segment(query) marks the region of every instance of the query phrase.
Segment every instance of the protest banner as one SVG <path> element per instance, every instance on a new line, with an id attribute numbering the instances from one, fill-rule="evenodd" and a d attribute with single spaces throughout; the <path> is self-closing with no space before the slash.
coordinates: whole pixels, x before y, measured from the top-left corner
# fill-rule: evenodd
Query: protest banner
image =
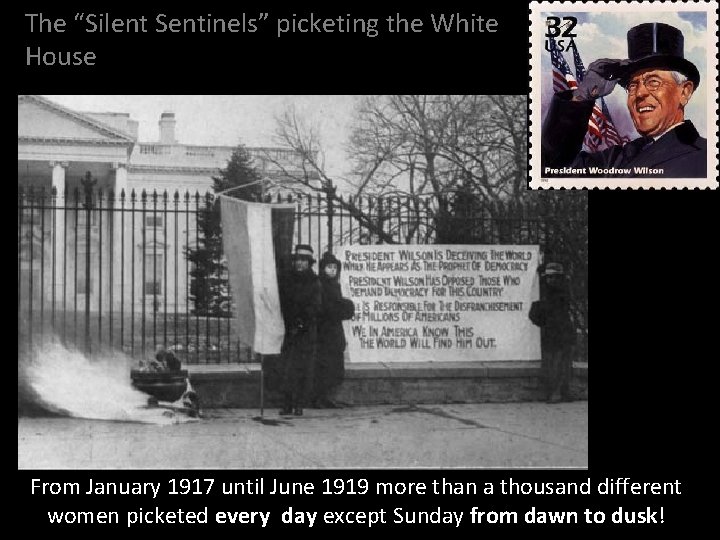
<path id="1" fill-rule="evenodd" d="M 539 289 L 537 274 L 539 247 L 535 245 L 440 245 L 420 246 L 374 245 L 353 245 L 339 248 L 337 253 L 342 265 L 341 281 L 344 295 L 355 301 L 356 311 L 354 319 L 344 322 L 350 362 L 489 361 L 540 360 L 540 331 L 527 318 L 532 301 L 538 299 Z"/>

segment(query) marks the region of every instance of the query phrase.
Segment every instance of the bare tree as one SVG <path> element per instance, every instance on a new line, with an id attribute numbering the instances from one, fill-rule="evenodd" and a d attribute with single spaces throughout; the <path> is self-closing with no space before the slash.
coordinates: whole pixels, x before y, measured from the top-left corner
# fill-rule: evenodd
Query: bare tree
<path id="1" fill-rule="evenodd" d="M 357 110 L 357 122 L 350 143 L 350 153 L 356 164 L 354 185 L 361 191 L 369 188 L 368 172 L 372 175 L 372 189 L 381 194 L 399 190 L 404 193 L 417 194 L 438 194 L 450 192 L 459 185 L 469 180 L 482 195 L 491 200 L 520 196 L 526 169 L 526 99 L 522 96 L 427 96 L 405 95 L 401 96 L 375 96 L 364 98 Z"/>
<path id="2" fill-rule="evenodd" d="M 324 164 L 324 155 L 316 128 L 308 125 L 299 117 L 294 109 L 290 108 L 277 119 L 276 139 L 279 144 L 293 151 L 297 157 L 296 162 L 291 166 L 286 162 L 268 154 L 264 158 L 277 169 L 286 182 L 295 183 L 304 193 L 311 192 L 321 194 L 337 208 L 341 208 L 356 220 L 364 228 L 385 243 L 397 243 L 396 239 L 384 229 L 369 212 L 365 211 L 356 203 L 360 195 L 345 197 L 338 193 L 338 180 L 327 174 Z"/>
<path id="3" fill-rule="evenodd" d="M 460 197 L 466 203 L 474 197 L 491 202 L 520 201 L 525 190 L 526 172 L 526 99 L 522 96 L 451 96 L 393 95 L 389 96 L 368 96 L 361 99 L 355 111 L 355 124 L 346 148 L 352 168 L 346 178 L 331 178 L 324 168 L 322 147 L 316 130 L 304 123 L 291 108 L 278 121 L 277 134 L 280 144 L 292 149 L 300 158 L 300 166 L 293 172 L 284 164 L 269 158 L 272 163 L 305 189 L 323 193 L 356 218 L 361 225 L 383 242 L 408 241 L 420 234 L 439 242 L 452 242 L 456 233 L 453 215 Z M 397 201 L 392 210 L 402 217 L 403 230 L 386 231 L 383 213 L 371 214 L 360 209 L 353 201 L 336 195 L 338 185 L 348 187 L 355 198 L 369 196 Z"/>
<path id="4" fill-rule="evenodd" d="M 377 195 L 399 195 L 404 197 L 409 211 L 418 211 L 417 199 L 429 202 L 434 218 L 436 241 L 449 241 L 454 237 L 453 204 L 459 193 L 467 200 L 468 194 L 490 202 L 521 200 L 525 190 L 526 172 L 526 99 L 522 96 L 444 96 L 396 95 L 392 96 L 375 96 L 364 98 L 357 110 L 357 120 L 349 147 L 355 166 L 351 183 L 359 193 L 368 192 Z"/>
<path id="5" fill-rule="evenodd" d="M 472 190 L 487 200 L 497 202 L 502 200 L 520 202 L 524 196 L 527 176 L 527 129 L 526 116 L 527 102 L 524 96 L 502 95 L 498 96 L 447 96 L 445 105 L 450 121 L 446 143 L 441 146 L 441 155 L 457 167 L 456 174 L 460 175 Z"/>

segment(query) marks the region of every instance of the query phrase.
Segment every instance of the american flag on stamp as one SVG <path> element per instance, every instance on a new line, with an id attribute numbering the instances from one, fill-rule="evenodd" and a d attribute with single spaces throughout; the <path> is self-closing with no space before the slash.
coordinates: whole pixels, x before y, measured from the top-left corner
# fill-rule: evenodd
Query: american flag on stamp
<path id="1" fill-rule="evenodd" d="M 550 50 L 552 65 L 552 71 L 553 89 L 555 93 L 567 90 L 573 90 L 577 88 L 577 82 L 571 71 L 567 62 L 559 50 L 553 37 L 550 37 Z"/>
<path id="2" fill-rule="evenodd" d="M 628 141 L 629 137 L 621 137 L 615 127 L 606 104 L 604 98 L 600 98 L 601 108 L 599 111 L 596 103 L 591 120 L 592 123 L 594 120 L 598 127 L 598 130 L 602 138 L 607 145 L 610 146 L 623 143 Z"/>
<path id="3" fill-rule="evenodd" d="M 601 97 L 594 105 L 593 111 L 588 123 L 588 130 L 583 144 L 592 152 L 602 150 L 603 144 L 607 147 L 623 143 L 629 141 L 629 137 L 621 137 L 615 127 L 604 98 Z M 586 71 L 577 48 L 575 41 L 571 41 L 577 81 L 582 82 Z"/>

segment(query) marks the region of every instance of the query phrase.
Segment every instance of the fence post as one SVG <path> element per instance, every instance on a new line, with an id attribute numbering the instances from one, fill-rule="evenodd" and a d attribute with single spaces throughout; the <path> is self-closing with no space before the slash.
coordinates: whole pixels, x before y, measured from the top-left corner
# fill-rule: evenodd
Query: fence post
<path id="1" fill-rule="evenodd" d="M 66 277 L 65 272 L 66 264 L 65 260 L 66 248 L 66 219 L 65 208 L 66 204 L 65 193 L 65 173 L 68 162 L 51 162 L 52 171 L 53 209 L 53 304 L 53 323 L 57 305 L 58 309 L 61 301 L 65 310 L 65 297 Z"/>
<path id="2" fill-rule="evenodd" d="M 85 256 L 85 351 L 88 356 L 91 352 L 90 337 L 90 295 L 91 289 L 90 285 L 91 259 L 91 233 L 92 189 L 98 180 L 92 178 L 91 172 L 87 171 L 85 176 L 81 181 L 85 195 L 86 224 L 85 229 L 86 238 L 85 239 L 85 247 L 86 251 Z"/>
<path id="3" fill-rule="evenodd" d="M 23 236 L 22 238 L 23 231 L 22 222 L 24 210 L 24 191 L 23 186 L 18 186 L 18 244 L 17 248 L 18 252 L 17 280 L 18 294 L 18 316 L 19 322 L 21 315 L 22 293 L 22 256 Z"/>
<path id="4" fill-rule="evenodd" d="M 328 246 L 327 245 L 328 252 L 333 253 L 333 230 L 334 208 L 334 199 L 336 192 L 336 187 L 329 183 L 326 189 L 327 201 L 327 224 Z"/>

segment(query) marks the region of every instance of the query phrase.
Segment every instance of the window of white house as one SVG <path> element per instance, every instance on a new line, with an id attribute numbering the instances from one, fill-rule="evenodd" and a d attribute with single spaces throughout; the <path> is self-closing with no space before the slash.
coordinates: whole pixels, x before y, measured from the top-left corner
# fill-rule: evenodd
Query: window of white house
<path id="1" fill-rule="evenodd" d="M 163 293 L 162 282 L 164 269 L 163 268 L 163 254 L 145 254 L 145 268 L 144 291 L 145 295 L 162 295 Z"/>
<path id="2" fill-rule="evenodd" d="M 94 208 L 89 212 L 84 208 L 80 208 L 77 212 L 77 218 L 78 228 L 86 227 L 88 215 L 90 216 L 90 223 L 92 227 L 97 226 L 98 220 L 98 212 Z"/>
<path id="3" fill-rule="evenodd" d="M 82 270 L 78 269 L 77 288 L 77 295 L 84 295 L 88 289 L 90 290 L 92 295 L 92 277 L 90 277 L 89 283 L 86 281 L 84 265 Z"/>
<path id="4" fill-rule="evenodd" d="M 83 245 L 78 251 L 78 256 L 75 262 L 77 266 L 77 275 L 76 290 L 78 295 L 84 295 L 89 290 L 92 295 L 93 287 L 93 269 L 98 270 L 93 265 L 94 261 L 93 257 L 94 251 L 91 246 L 91 262 L 90 275 L 88 276 L 86 272 L 87 269 L 86 264 L 86 252 Z"/>
<path id="5" fill-rule="evenodd" d="M 21 222 L 23 226 L 28 225 L 32 222 L 37 222 L 40 218 L 37 210 L 33 208 L 23 208 L 21 212 Z"/>
<path id="6" fill-rule="evenodd" d="M 148 228 L 163 228 L 163 215 L 145 215 L 145 226 Z"/>

